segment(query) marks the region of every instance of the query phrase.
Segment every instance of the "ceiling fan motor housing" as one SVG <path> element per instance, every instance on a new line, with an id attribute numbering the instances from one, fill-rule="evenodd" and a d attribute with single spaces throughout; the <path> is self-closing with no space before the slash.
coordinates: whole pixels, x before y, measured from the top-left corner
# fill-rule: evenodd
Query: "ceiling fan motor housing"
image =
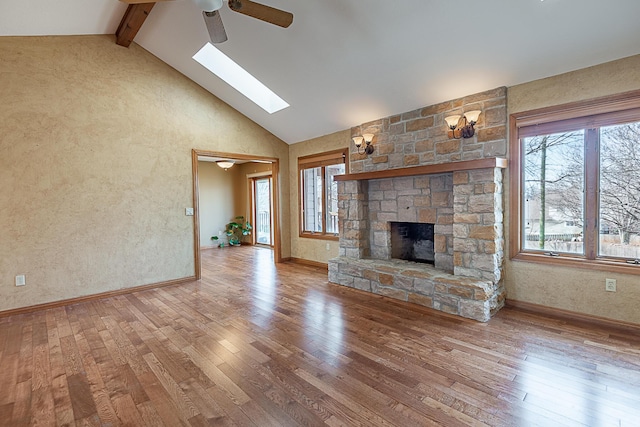
<path id="1" fill-rule="evenodd" d="M 218 10 L 222 7 L 224 0 L 194 0 L 194 1 L 199 8 L 204 11 L 211 12 L 217 10 Z"/>

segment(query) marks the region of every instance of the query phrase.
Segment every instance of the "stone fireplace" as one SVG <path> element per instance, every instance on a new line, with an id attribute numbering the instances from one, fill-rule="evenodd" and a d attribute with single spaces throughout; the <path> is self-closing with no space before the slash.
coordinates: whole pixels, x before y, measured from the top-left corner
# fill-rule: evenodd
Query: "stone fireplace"
<path id="1" fill-rule="evenodd" d="M 377 134 L 374 140 L 376 151 L 370 156 L 352 154 L 350 160 L 350 174 L 338 177 L 340 253 L 338 257 L 329 261 L 329 281 L 343 285 L 422 305 L 449 313 L 485 322 L 504 305 L 504 288 L 502 284 L 503 232 L 502 172 L 506 165 L 506 135 L 506 103 L 504 87 L 495 90 L 380 120 L 352 129 L 354 136 L 366 131 Z M 396 223 L 406 223 L 403 233 L 414 224 L 419 228 L 432 226 L 432 263 L 397 259 L 392 241 L 398 240 Z M 445 115 L 472 109 L 482 109 L 483 113 L 477 125 L 477 135 L 467 140 L 451 140 L 447 138 L 443 119 Z M 419 242 L 420 249 L 428 249 L 429 243 Z M 410 237 L 409 241 L 426 239 Z"/>

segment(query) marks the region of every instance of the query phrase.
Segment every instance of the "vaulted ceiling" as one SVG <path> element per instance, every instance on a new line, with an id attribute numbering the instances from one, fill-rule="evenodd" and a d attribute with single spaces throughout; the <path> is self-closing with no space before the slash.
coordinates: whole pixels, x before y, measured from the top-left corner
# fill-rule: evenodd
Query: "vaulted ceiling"
<path id="1" fill-rule="evenodd" d="M 500 86 L 509 86 L 605 62 L 640 53 L 640 0 L 397 0 L 260 0 L 265 4 L 294 13 L 293 25 L 285 29 L 233 12 L 225 4 L 220 12 L 229 40 L 216 46 L 287 101 L 290 107 L 273 114 L 267 113 L 194 61 L 192 57 L 209 39 L 201 12 L 192 0 L 160 1 L 152 10 L 134 40 L 138 44 L 286 142 L 293 143 L 345 129 L 372 120 Z M 0 36 L 35 35 L 114 34 L 128 6 L 116 0 L 6 0 L 0 3 Z"/>

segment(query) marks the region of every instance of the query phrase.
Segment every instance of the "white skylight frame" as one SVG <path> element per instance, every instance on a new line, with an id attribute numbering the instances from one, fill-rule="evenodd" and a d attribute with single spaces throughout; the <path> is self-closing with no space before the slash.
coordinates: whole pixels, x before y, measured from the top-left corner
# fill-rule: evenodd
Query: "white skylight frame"
<path id="1" fill-rule="evenodd" d="M 271 114 L 286 108 L 290 105 L 234 61 L 210 43 L 208 41 L 192 58 L 266 111 Z"/>

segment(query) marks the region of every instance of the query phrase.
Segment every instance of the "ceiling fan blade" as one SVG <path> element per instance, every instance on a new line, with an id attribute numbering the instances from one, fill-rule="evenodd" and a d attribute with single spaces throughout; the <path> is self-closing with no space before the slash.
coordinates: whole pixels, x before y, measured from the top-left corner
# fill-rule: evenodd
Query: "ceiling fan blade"
<path id="1" fill-rule="evenodd" d="M 293 13 L 288 12 L 248 0 L 229 0 L 229 8 L 235 11 L 269 23 L 286 28 L 290 26 L 293 20 Z"/>
<path id="2" fill-rule="evenodd" d="M 227 37 L 221 17 L 219 11 L 216 10 L 211 12 L 205 11 L 202 12 L 212 43 L 221 43 L 226 41 Z"/>

